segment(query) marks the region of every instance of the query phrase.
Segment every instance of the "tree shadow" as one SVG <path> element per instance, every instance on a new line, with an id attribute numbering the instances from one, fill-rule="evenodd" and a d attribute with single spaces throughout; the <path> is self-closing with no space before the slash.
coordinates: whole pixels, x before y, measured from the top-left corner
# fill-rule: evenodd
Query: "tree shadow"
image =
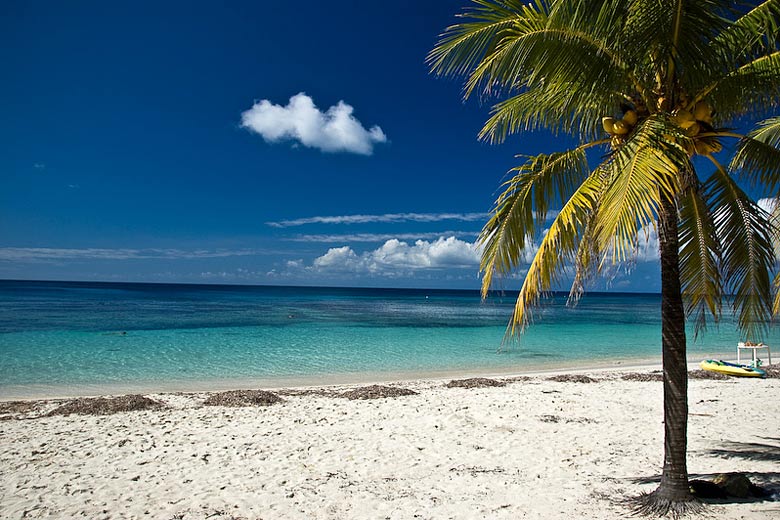
<path id="1" fill-rule="evenodd" d="M 728 441 L 720 448 L 705 450 L 705 454 L 725 458 L 734 458 L 755 461 L 759 461 L 780 462 L 780 446 L 774 444 L 760 443 L 752 443 Z M 763 439 L 773 441 L 778 441 L 778 439 L 772 438 L 760 437 Z"/>
<path id="2" fill-rule="evenodd" d="M 754 485 L 758 486 L 766 492 L 768 496 L 760 497 L 753 497 L 741 498 L 731 496 L 727 498 L 698 498 L 703 502 L 710 504 L 740 504 L 756 503 L 768 501 L 780 501 L 780 472 L 753 472 L 745 471 L 744 473 Z M 627 478 L 629 481 L 636 484 L 659 484 L 661 479 L 660 475 Z M 719 473 L 689 473 L 689 480 L 699 480 L 712 481 Z M 780 512 L 780 504 L 776 510 Z"/>

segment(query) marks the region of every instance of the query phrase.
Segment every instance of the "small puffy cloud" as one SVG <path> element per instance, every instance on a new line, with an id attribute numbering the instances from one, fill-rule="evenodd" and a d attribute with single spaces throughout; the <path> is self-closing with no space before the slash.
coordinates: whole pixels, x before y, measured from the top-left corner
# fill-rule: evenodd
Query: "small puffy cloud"
<path id="1" fill-rule="evenodd" d="M 323 112 L 315 105 L 312 98 L 303 93 L 292 96 L 286 106 L 276 105 L 265 99 L 255 103 L 252 107 L 241 114 L 241 126 L 261 135 L 266 142 L 270 143 L 291 140 L 311 148 L 315 148 L 325 152 L 347 152 L 365 155 L 372 155 L 374 144 L 387 142 L 387 137 L 378 125 L 367 129 L 353 116 L 353 107 L 342 101 Z"/>
<path id="2" fill-rule="evenodd" d="M 316 268 L 322 268 L 326 269 L 331 268 L 335 268 L 340 270 L 345 269 L 350 269 L 359 263 L 358 255 L 348 246 L 344 246 L 337 248 L 330 248 L 327 253 L 315 259 L 312 265 Z"/>

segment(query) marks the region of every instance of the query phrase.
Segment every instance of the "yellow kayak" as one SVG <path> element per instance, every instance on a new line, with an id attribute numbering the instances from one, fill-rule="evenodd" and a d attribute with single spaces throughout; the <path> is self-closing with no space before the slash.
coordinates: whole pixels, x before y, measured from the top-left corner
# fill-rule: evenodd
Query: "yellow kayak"
<path id="1" fill-rule="evenodd" d="M 766 377 L 766 373 L 762 370 L 758 368 L 754 368 L 747 365 L 740 365 L 727 362 L 720 360 L 705 360 L 700 363 L 700 367 L 704 370 L 714 371 L 732 376 L 745 377 Z"/>

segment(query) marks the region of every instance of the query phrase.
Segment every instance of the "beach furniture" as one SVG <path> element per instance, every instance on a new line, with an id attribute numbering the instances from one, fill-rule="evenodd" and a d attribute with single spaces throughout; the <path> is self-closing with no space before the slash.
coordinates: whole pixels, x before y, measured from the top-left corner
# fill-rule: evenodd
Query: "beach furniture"
<path id="1" fill-rule="evenodd" d="M 770 348 L 768 345 L 761 343 L 739 342 L 737 346 L 737 364 L 741 364 L 741 350 L 750 350 L 752 357 L 752 366 L 755 367 L 757 366 L 757 350 L 762 349 L 766 349 L 768 358 L 768 364 L 772 365 Z"/>

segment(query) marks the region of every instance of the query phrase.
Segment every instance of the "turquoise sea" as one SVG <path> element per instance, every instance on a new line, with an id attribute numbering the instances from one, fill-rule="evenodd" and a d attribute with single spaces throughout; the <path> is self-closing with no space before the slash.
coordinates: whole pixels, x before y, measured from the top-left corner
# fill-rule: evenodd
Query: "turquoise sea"
<path id="1" fill-rule="evenodd" d="M 324 288 L 59 282 L 0 281 L 0 396 L 73 394 L 106 389 L 196 389 L 242 385 L 308 384 L 376 380 L 456 373 L 507 373 L 565 367 L 660 362 L 660 296 L 651 294 L 588 293 L 575 308 L 566 307 L 564 293 L 551 296 L 536 313 L 535 322 L 517 345 L 501 345 L 515 294 L 498 295 L 482 302 L 477 291 Z M 689 342 L 689 358 L 734 357 L 734 348 L 739 338 L 728 315 L 720 326 Z M 777 330 L 767 340 L 777 344 Z"/>

